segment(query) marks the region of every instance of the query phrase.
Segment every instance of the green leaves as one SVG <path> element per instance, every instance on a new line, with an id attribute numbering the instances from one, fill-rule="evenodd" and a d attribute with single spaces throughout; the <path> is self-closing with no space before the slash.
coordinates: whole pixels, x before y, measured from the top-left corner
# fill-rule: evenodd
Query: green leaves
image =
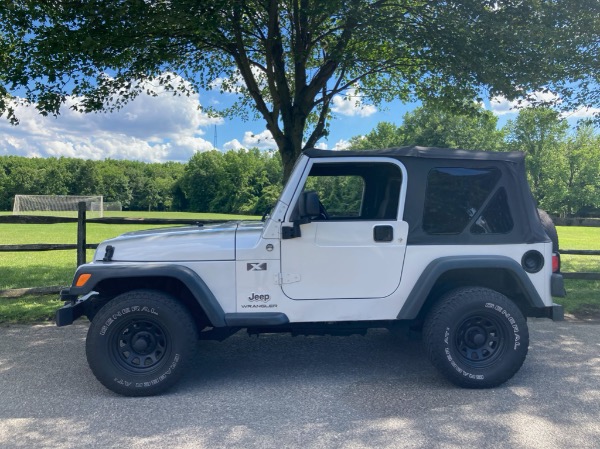
<path id="1" fill-rule="evenodd" d="M 497 129 L 498 118 L 491 112 L 484 110 L 479 104 L 466 104 L 461 113 L 438 108 L 436 103 L 425 105 L 405 114 L 401 127 L 390 123 L 379 123 L 372 132 L 363 137 L 356 137 L 351 140 L 351 149 L 371 149 L 410 145 L 429 146 L 445 148 L 457 148 L 473 150 L 499 151 L 505 146 L 504 139 L 505 132 Z"/>
<path id="2" fill-rule="evenodd" d="M 217 81 L 222 90 L 237 94 L 238 102 L 220 113 L 227 115 L 257 114 L 264 119 L 279 148 L 284 165 L 284 179 L 302 150 L 326 135 L 332 97 L 349 89 L 359 89 L 366 101 L 376 105 L 385 101 L 417 99 L 456 108 L 484 95 L 501 95 L 511 100 L 537 90 L 548 89 L 560 96 L 560 107 L 598 106 L 600 4 L 595 0 L 530 1 L 364 0 L 180 0 L 176 1 L 98 0 L 53 2 L 24 0 L 0 4 L 0 112 L 14 121 L 14 109 L 5 95 L 18 92 L 45 114 L 57 114 L 70 95 L 81 100 L 72 107 L 87 111 L 118 108 L 135 97 L 142 82 L 152 80 L 184 96 L 193 90 L 214 89 Z M 165 72 L 183 75 L 184 80 L 160 78 Z"/>

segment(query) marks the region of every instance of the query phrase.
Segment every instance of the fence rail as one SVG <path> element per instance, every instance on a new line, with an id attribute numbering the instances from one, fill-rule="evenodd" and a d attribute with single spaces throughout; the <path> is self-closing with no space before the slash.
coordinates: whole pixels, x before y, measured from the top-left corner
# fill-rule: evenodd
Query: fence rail
<path id="1" fill-rule="evenodd" d="M 86 262 L 85 255 L 87 249 L 93 249 L 97 248 L 98 244 L 87 244 L 86 239 L 86 223 L 114 224 L 175 225 L 193 225 L 202 226 L 206 224 L 213 224 L 224 223 L 230 220 L 205 220 L 183 219 L 139 218 L 110 217 L 86 219 L 85 203 L 79 203 L 78 217 L 30 216 L 14 215 L 4 216 L 0 216 L 0 223 L 15 224 L 46 224 L 69 223 L 77 223 L 77 244 L 35 244 L 13 245 L 0 245 L 0 252 L 25 252 L 32 251 L 77 250 L 77 266 L 81 265 Z"/>
<path id="2" fill-rule="evenodd" d="M 21 245 L 0 245 L 0 252 L 30 252 L 43 251 L 66 250 L 71 250 L 78 249 L 78 244 L 23 244 Z M 93 249 L 97 248 L 98 244 L 86 244 L 85 247 L 87 249 Z"/>

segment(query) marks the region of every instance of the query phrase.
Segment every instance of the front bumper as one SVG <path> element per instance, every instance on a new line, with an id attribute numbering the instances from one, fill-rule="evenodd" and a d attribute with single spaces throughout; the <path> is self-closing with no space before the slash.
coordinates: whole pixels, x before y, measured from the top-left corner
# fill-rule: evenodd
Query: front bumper
<path id="1" fill-rule="evenodd" d="M 60 327 L 72 324 L 77 319 L 86 314 L 85 301 L 90 297 L 97 293 L 91 292 L 87 295 L 81 298 L 77 299 L 77 295 L 70 294 L 70 289 L 63 289 L 60 294 L 62 300 L 69 301 L 64 306 L 57 310 L 55 317 L 56 325 Z"/>

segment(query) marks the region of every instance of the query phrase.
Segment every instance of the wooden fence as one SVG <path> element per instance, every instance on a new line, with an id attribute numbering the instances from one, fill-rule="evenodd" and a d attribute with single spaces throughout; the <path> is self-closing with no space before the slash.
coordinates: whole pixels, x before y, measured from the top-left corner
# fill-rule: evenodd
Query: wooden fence
<path id="1" fill-rule="evenodd" d="M 42 244 L 0 245 L 0 252 L 32 252 L 36 251 L 77 250 L 76 267 L 86 262 L 86 249 L 96 249 L 98 244 L 87 244 L 86 239 L 86 223 L 153 225 L 193 225 L 214 224 L 227 222 L 229 220 L 196 220 L 192 219 L 122 218 L 113 217 L 86 219 L 85 202 L 79 207 L 78 218 L 42 216 L 0 216 L 0 223 L 31 224 L 77 223 L 77 244 Z M 11 297 L 26 294 L 42 294 L 58 292 L 59 287 L 38 287 L 40 288 L 17 289 L 0 291 L 0 297 Z M 562 272 L 564 279 L 600 280 L 600 272 Z M 600 256 L 600 250 L 560 250 L 561 255 Z"/>
<path id="2" fill-rule="evenodd" d="M 117 224 L 144 225 L 203 225 L 224 223 L 232 220 L 213 220 L 179 219 L 139 218 L 121 218 L 117 217 L 97 218 L 90 219 L 86 218 L 85 203 L 80 203 L 77 218 L 71 217 L 39 216 L 22 216 L 16 215 L 0 216 L 0 224 L 42 224 L 77 223 L 77 244 L 44 244 L 0 245 L 0 252 L 30 252 L 64 250 L 77 250 L 74 268 L 86 262 L 86 249 L 97 249 L 98 243 L 89 244 L 86 241 L 86 223 Z M 4 290 L 0 290 L 0 297 L 18 297 L 30 294 L 51 294 L 58 293 L 63 286 L 53 286 L 49 287 L 38 287 Z"/>

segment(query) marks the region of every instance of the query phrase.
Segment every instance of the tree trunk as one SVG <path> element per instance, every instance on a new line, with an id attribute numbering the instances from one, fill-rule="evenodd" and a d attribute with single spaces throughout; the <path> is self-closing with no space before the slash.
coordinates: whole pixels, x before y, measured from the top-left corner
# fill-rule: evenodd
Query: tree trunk
<path id="1" fill-rule="evenodd" d="M 296 148 L 291 139 L 285 138 L 283 144 L 283 146 L 279 145 L 279 152 L 281 156 L 283 168 L 283 177 L 282 182 L 284 186 L 286 184 L 292 172 L 295 162 L 302 152 L 302 148 Z"/>
<path id="2" fill-rule="evenodd" d="M 302 113 L 299 107 L 294 107 L 291 114 L 283 115 L 283 131 L 282 138 L 276 140 L 282 160 L 283 170 L 283 185 L 287 182 L 291 173 L 295 163 L 302 153 L 303 149 L 303 142 L 304 130 L 306 122 L 306 114 Z"/>

